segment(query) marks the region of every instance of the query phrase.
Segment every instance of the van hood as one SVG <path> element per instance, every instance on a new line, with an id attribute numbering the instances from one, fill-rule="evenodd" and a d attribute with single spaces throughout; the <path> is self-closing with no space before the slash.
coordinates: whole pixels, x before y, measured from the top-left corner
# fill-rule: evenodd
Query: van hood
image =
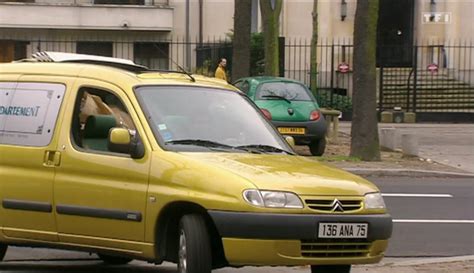
<path id="1" fill-rule="evenodd" d="M 368 181 L 350 173 L 327 165 L 310 158 L 298 156 L 240 153 L 197 153 L 186 152 L 180 153 L 199 162 L 208 164 L 219 169 L 223 169 L 243 178 L 254 184 L 256 188 L 263 190 L 274 190 L 294 192 L 302 196 L 314 195 L 361 196 L 367 193 L 379 191 L 375 185 Z"/>

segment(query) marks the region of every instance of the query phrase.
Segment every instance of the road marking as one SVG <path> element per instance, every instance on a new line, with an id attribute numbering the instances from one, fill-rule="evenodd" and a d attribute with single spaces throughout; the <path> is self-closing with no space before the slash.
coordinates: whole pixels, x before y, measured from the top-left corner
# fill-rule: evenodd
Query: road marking
<path id="1" fill-rule="evenodd" d="M 441 198 L 453 198 L 453 195 L 449 194 L 415 194 L 397 193 L 382 193 L 382 196 L 387 197 L 422 197 Z"/>
<path id="2" fill-rule="evenodd" d="M 394 219 L 393 222 L 396 223 L 436 223 L 455 224 L 474 224 L 474 220 L 435 220 L 417 219 Z"/>

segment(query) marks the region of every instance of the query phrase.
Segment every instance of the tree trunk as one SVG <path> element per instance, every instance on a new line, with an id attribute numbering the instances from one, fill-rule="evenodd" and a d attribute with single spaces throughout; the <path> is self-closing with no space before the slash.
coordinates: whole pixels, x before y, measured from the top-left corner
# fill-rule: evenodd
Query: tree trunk
<path id="1" fill-rule="evenodd" d="M 353 99 L 353 109 L 351 139 L 351 156 L 358 157 L 365 161 L 376 161 L 380 160 L 380 148 L 379 144 L 376 105 L 376 36 L 379 0 L 358 0 L 356 10 L 354 30 L 354 48 Z"/>
<path id="2" fill-rule="evenodd" d="M 232 80 L 234 81 L 240 78 L 250 76 L 250 55 L 251 33 L 251 22 L 252 0 L 236 0 L 234 3 L 235 10 L 234 15 L 234 29 L 232 67 Z"/>
<path id="3" fill-rule="evenodd" d="M 312 20 L 313 25 L 312 34 L 311 44 L 310 69 L 310 88 L 314 95 L 318 91 L 316 90 L 317 86 L 317 54 L 318 32 L 318 0 L 313 0 L 313 9 L 312 16 L 313 22 Z"/>
<path id="4" fill-rule="evenodd" d="M 279 76 L 279 50 L 278 46 L 279 28 L 279 19 L 282 7 L 283 0 L 260 0 L 260 6 L 263 25 L 264 40 L 265 62 L 265 75 L 272 76 Z"/>

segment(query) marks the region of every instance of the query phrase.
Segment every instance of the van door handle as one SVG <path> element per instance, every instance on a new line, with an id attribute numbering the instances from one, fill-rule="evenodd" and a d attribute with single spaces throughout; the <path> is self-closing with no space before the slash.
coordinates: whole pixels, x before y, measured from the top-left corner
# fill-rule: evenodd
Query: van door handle
<path id="1" fill-rule="evenodd" d="M 56 151 L 45 151 L 43 166 L 48 167 L 55 167 L 60 166 L 61 158 L 61 153 Z"/>

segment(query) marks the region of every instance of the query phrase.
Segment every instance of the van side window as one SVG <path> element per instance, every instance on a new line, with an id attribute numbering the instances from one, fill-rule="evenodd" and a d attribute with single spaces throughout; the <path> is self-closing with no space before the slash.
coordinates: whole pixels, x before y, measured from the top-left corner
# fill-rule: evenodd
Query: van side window
<path id="1" fill-rule="evenodd" d="M 108 140 L 110 129 L 118 127 L 128 129 L 132 137 L 136 134 L 135 127 L 129 114 L 126 108 L 120 99 L 113 93 L 99 89 L 91 88 L 80 88 L 77 96 L 73 115 L 72 134 L 73 141 L 77 146 L 86 150 L 105 152 L 110 152 Z M 126 150 L 121 153 L 128 153 Z"/>

